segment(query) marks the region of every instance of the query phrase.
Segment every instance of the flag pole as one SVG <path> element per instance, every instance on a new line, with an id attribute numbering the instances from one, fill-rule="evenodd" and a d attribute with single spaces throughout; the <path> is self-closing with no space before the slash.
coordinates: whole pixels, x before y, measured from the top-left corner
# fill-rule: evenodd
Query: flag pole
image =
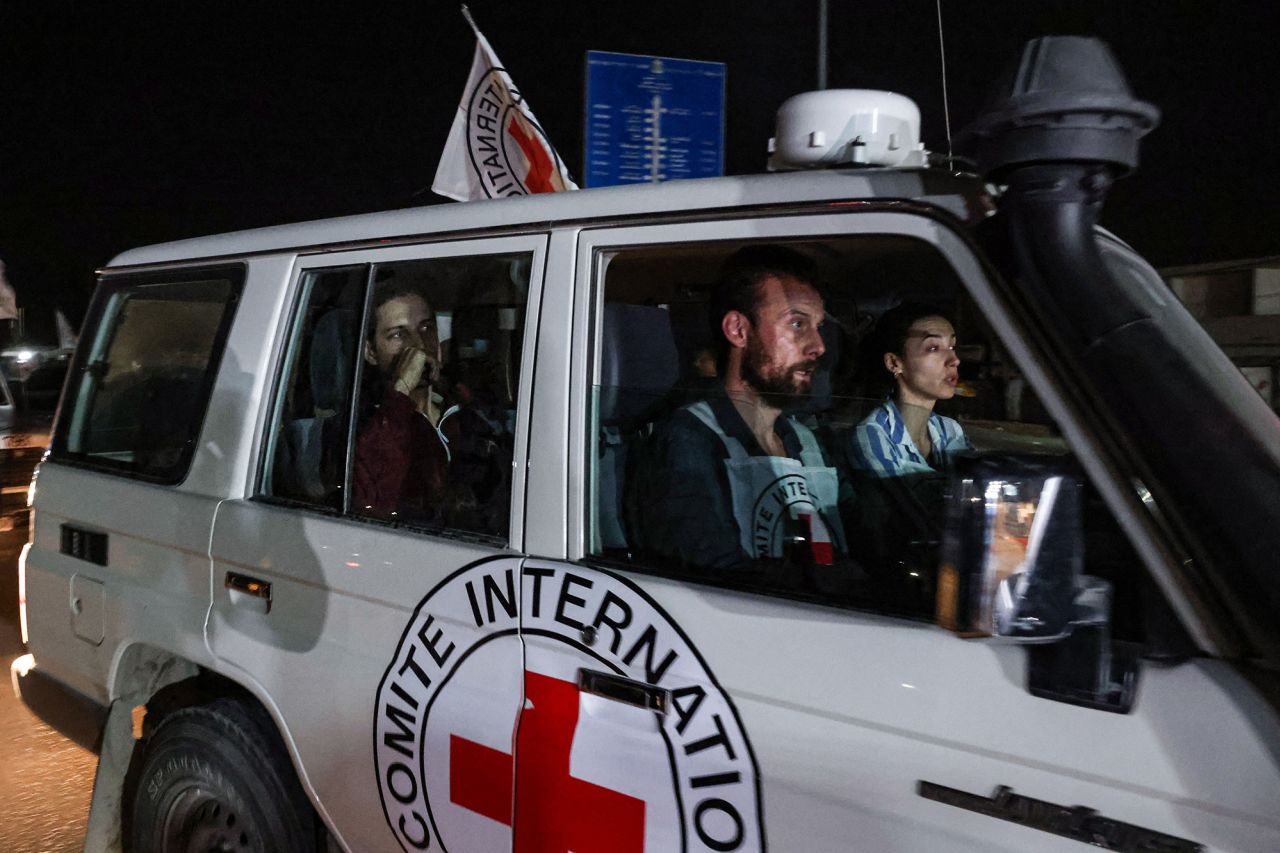
<path id="1" fill-rule="evenodd" d="M 473 30 L 479 38 L 481 34 L 469 10 L 468 6 L 465 3 L 461 5 L 461 14 Z"/>

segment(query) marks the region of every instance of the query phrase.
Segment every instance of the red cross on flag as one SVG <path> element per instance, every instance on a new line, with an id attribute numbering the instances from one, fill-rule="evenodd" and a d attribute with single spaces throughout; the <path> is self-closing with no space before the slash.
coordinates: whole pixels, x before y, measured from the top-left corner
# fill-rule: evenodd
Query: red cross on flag
<path id="1" fill-rule="evenodd" d="M 475 32 L 477 40 L 471 72 L 440 161 L 432 187 L 435 193 L 462 201 L 577 189 L 559 157 L 516 86 L 464 6 L 463 13 Z"/>

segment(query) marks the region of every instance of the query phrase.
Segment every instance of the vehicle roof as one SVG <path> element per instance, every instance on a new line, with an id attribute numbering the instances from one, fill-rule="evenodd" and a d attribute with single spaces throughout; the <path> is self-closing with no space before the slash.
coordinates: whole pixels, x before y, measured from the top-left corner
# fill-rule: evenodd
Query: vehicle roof
<path id="1" fill-rule="evenodd" d="M 794 172 L 644 184 L 402 209 L 241 231 L 147 246 L 126 251 L 110 261 L 110 268 L 303 249 L 479 230 L 622 218 L 643 219 L 654 215 L 851 200 L 908 200 L 934 205 L 965 221 L 978 220 L 986 211 L 977 201 L 984 187 L 976 177 L 939 170 L 911 169 L 859 169 Z"/>

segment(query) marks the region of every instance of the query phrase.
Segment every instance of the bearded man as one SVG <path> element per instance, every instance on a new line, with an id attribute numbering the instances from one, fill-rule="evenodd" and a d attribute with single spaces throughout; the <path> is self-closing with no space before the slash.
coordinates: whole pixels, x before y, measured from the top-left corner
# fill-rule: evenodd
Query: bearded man
<path id="1" fill-rule="evenodd" d="M 820 329 L 825 319 L 824 301 L 816 286 L 816 266 L 800 252 L 778 245 L 756 245 L 739 250 L 725 262 L 710 297 L 710 319 L 722 388 L 708 398 L 677 410 L 655 433 L 653 467 L 644 474 L 649 486 L 638 507 L 643 544 L 650 551 L 696 569 L 739 569 L 801 565 L 809 567 L 829 566 L 846 553 L 838 506 L 846 487 L 812 431 L 787 411 L 805 406 L 824 347 Z"/>

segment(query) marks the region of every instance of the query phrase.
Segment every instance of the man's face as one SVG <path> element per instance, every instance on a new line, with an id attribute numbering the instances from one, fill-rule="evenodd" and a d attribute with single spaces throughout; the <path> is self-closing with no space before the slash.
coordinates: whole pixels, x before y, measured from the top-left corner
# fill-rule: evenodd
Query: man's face
<path id="1" fill-rule="evenodd" d="M 409 347 L 419 348 L 427 354 L 431 367 L 423 373 L 423 382 L 428 383 L 438 378 L 439 364 L 439 345 L 435 315 L 429 304 L 421 296 L 406 294 L 389 299 L 376 309 L 376 323 L 371 339 L 365 346 L 365 360 L 376 366 L 384 376 L 393 376 L 397 360 L 401 352 Z"/>
<path id="2" fill-rule="evenodd" d="M 743 379 L 763 397 L 776 404 L 785 404 L 791 397 L 809 394 L 819 358 L 826 351 L 819 330 L 825 318 L 824 304 L 816 289 L 799 279 L 786 275 L 765 277 L 757 286 L 757 301 L 743 359 Z"/>

